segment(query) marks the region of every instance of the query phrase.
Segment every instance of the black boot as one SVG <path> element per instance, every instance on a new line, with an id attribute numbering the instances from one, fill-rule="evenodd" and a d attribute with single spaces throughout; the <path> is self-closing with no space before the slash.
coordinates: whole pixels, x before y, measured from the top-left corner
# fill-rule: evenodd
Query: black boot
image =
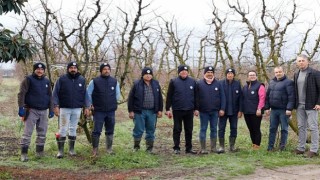
<path id="1" fill-rule="evenodd" d="M 56 157 L 60 159 L 61 158 L 63 158 L 64 154 L 64 146 L 66 138 L 67 137 L 59 137 L 61 138 L 56 138 L 58 147 L 58 153 Z"/>
<path id="2" fill-rule="evenodd" d="M 43 157 L 44 155 L 44 145 L 36 145 L 36 157 L 39 158 Z"/>
<path id="3" fill-rule="evenodd" d="M 106 152 L 109 154 L 114 154 L 113 149 L 112 151 L 113 139 L 113 135 L 107 135 L 106 138 Z"/>
<path id="4" fill-rule="evenodd" d="M 212 153 L 216 153 L 217 151 L 216 146 L 217 138 L 212 138 L 211 140 L 210 138 L 211 151 Z"/>
<path id="5" fill-rule="evenodd" d="M 134 150 L 137 151 L 140 149 L 140 144 L 141 138 L 134 138 Z"/>
<path id="6" fill-rule="evenodd" d="M 204 140 L 200 140 L 201 149 L 200 154 L 208 154 L 208 151 L 206 149 L 206 141 Z"/>
<path id="7" fill-rule="evenodd" d="M 92 155 L 93 157 L 97 157 L 98 155 L 98 151 L 99 141 L 99 137 L 92 137 L 92 144 L 93 148 Z"/>
<path id="8" fill-rule="evenodd" d="M 236 152 L 240 150 L 236 148 L 235 145 L 236 137 L 229 137 L 230 149 L 229 148 L 230 152 Z"/>
<path id="9" fill-rule="evenodd" d="M 68 136 L 69 142 L 69 155 L 71 156 L 75 156 L 76 155 L 76 151 L 75 153 L 74 149 L 76 138 L 76 136 Z"/>
<path id="10" fill-rule="evenodd" d="M 152 153 L 154 141 L 146 141 L 146 152 L 150 153 L 150 154 L 154 153 L 153 152 Z"/>
<path id="11" fill-rule="evenodd" d="M 225 152 L 225 139 L 223 138 L 219 138 L 219 143 L 220 147 L 217 153 L 220 153 L 218 154 L 223 153 Z"/>
<path id="12" fill-rule="evenodd" d="M 23 162 L 27 162 L 29 160 L 28 157 L 28 146 L 21 146 L 21 156 L 20 160 Z"/>

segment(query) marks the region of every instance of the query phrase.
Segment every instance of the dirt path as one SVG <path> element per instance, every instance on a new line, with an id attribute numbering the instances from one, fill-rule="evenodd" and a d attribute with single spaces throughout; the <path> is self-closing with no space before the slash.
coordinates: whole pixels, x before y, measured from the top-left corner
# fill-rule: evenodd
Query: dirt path
<path id="1" fill-rule="evenodd" d="M 0 172 L 2 173 L 7 172 L 14 176 L 8 176 L 9 179 L 48 179 L 52 180 L 59 179 L 113 179 L 119 180 L 136 178 L 143 179 L 151 179 L 155 176 L 158 176 L 162 172 L 158 172 L 154 169 L 144 170 L 134 170 L 122 172 L 120 171 L 114 171 L 88 172 L 84 171 L 80 172 L 76 172 L 61 170 L 32 170 L 23 168 L 15 167 L 0 167 Z M 257 169 L 255 173 L 251 175 L 236 177 L 231 179 L 242 180 L 300 180 L 302 179 L 315 180 L 320 178 L 320 165 L 304 165 L 300 166 L 295 166 L 273 169 Z M 177 173 L 177 176 L 171 176 L 170 179 L 190 179 L 190 177 L 184 177 L 184 175 L 180 173 Z M 217 179 L 214 177 L 197 177 L 202 179 Z M 4 177 L 0 177 L 0 179 L 7 179 Z"/>
<path id="2" fill-rule="evenodd" d="M 239 177 L 234 179 L 241 180 L 245 180 L 249 179 L 256 180 L 271 180 L 269 179 L 276 180 L 299 180 L 304 179 L 313 180 L 320 179 L 320 165 L 304 165 L 300 166 L 292 166 L 274 169 L 257 169 L 255 173 L 251 175 Z"/>

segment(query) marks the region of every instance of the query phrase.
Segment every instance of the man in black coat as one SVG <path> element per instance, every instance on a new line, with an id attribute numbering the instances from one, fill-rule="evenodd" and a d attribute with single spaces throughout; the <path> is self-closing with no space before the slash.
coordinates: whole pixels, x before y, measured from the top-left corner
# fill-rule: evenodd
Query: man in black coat
<path id="1" fill-rule="evenodd" d="M 145 137 L 146 143 L 146 152 L 152 153 L 155 137 L 155 132 L 157 119 L 162 117 L 163 104 L 163 100 L 160 85 L 158 81 L 153 79 L 153 72 L 151 68 L 145 67 L 142 71 L 141 75 L 141 79 L 135 81 L 133 86 L 130 92 L 128 100 L 128 104 L 129 118 L 134 120 L 134 125 L 133 133 L 134 143 L 134 150 L 140 150 L 140 144 L 141 138 L 145 130 L 146 133 Z"/>
<path id="2" fill-rule="evenodd" d="M 296 62 L 299 70 L 294 76 L 294 83 L 296 98 L 295 108 L 297 109 L 297 116 L 299 135 L 298 147 L 295 151 L 296 154 L 304 154 L 307 137 L 307 128 L 309 127 L 311 134 L 311 144 L 309 152 L 307 153 L 307 157 L 311 158 L 318 155 L 319 143 L 318 113 L 320 109 L 320 72 L 316 70 L 309 67 L 309 58 L 305 55 L 302 54 L 297 57 Z"/>
<path id="3" fill-rule="evenodd" d="M 275 67 L 274 70 L 275 77 L 270 81 L 269 86 L 267 91 L 265 109 L 267 115 L 271 115 L 270 116 L 269 141 L 267 151 L 274 151 L 274 145 L 276 137 L 277 130 L 280 123 L 281 130 L 280 147 L 279 145 L 281 151 L 284 150 L 287 142 L 289 121 L 289 118 L 294 107 L 295 101 L 295 96 L 294 85 L 293 81 L 287 78 L 284 72 L 282 67 Z"/>

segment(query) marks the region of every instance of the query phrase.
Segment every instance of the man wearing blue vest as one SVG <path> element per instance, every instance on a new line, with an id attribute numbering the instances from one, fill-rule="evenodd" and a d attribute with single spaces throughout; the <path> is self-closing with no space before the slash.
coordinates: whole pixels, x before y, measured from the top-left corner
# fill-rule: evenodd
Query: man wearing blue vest
<path id="1" fill-rule="evenodd" d="M 98 151 L 99 141 L 103 126 L 105 126 L 106 144 L 106 149 L 108 154 L 113 154 L 112 148 L 114 132 L 115 122 L 115 112 L 117 108 L 117 102 L 120 97 L 120 89 L 119 84 L 115 78 L 111 77 L 110 73 L 112 69 L 108 63 L 102 63 L 100 66 L 100 71 L 101 75 L 91 80 L 89 84 L 87 90 L 89 103 L 92 104 L 92 110 L 94 111 L 93 115 L 94 127 L 92 134 L 93 157 L 97 157 Z"/>
<path id="2" fill-rule="evenodd" d="M 63 75 L 56 81 L 53 93 L 54 112 L 56 116 L 59 116 L 59 136 L 56 138 L 58 146 L 58 151 L 57 158 L 63 158 L 64 154 L 64 146 L 67 134 L 68 134 L 69 146 L 69 154 L 72 156 L 76 155 L 74 149 L 76 138 L 76 133 L 78 122 L 80 118 L 82 108 L 86 106 L 85 113 L 87 115 L 89 115 L 89 103 L 85 101 L 86 93 L 86 84 L 85 79 L 78 71 L 78 64 L 75 62 L 70 62 L 67 66 L 67 73 Z"/>
<path id="3" fill-rule="evenodd" d="M 240 81 L 235 79 L 236 71 L 232 68 L 228 68 L 225 73 L 226 77 L 227 78 L 221 81 L 220 81 L 223 87 L 224 91 L 226 95 L 226 108 L 225 115 L 220 117 L 219 120 L 219 141 L 220 147 L 218 153 L 224 153 L 225 151 L 225 132 L 227 124 L 228 119 L 229 121 L 230 126 L 229 145 L 229 151 L 231 152 L 235 152 L 238 150 L 235 146 L 237 135 L 238 122 L 238 118 L 241 118 L 242 114 L 242 88 L 240 82 Z"/>
<path id="4" fill-rule="evenodd" d="M 193 119 L 194 115 L 198 115 L 196 104 L 196 81 L 192 78 L 188 76 L 189 67 L 185 65 L 179 65 L 178 70 L 178 77 L 171 79 L 169 85 L 166 100 L 166 114 L 169 119 L 173 117 L 174 123 L 173 131 L 174 151 L 175 154 L 180 154 L 180 138 L 182 130 L 182 122 L 184 126 L 185 138 L 185 153 L 190 154 L 196 154 L 196 152 L 192 150 L 192 141 L 193 123 Z M 169 110 L 172 106 L 172 112 Z"/>
<path id="5" fill-rule="evenodd" d="M 129 118 L 134 120 L 134 125 L 133 133 L 134 143 L 134 149 L 136 150 L 140 149 L 140 144 L 141 138 L 145 130 L 146 133 L 145 137 L 146 143 L 146 150 L 148 153 L 152 153 L 155 136 L 155 134 L 157 119 L 162 117 L 163 101 L 161 89 L 160 85 L 158 81 L 153 79 L 153 72 L 151 68 L 145 67 L 142 71 L 140 79 L 135 81 L 128 98 L 128 104 Z"/>
<path id="6" fill-rule="evenodd" d="M 49 79 L 46 78 L 44 73 L 46 66 L 40 62 L 33 65 L 33 71 L 32 75 L 27 76 L 22 82 L 20 86 L 20 90 L 18 94 L 18 100 L 19 110 L 18 115 L 23 118 L 24 124 L 24 132 L 20 143 L 21 145 L 21 156 L 20 161 L 24 162 L 28 161 L 28 149 L 30 144 L 33 131 L 36 125 L 37 136 L 36 134 L 36 156 L 41 158 L 44 154 L 44 147 L 45 143 L 48 124 L 48 117 L 51 118 L 54 116 L 53 110 L 52 95 L 51 85 Z M 47 111 L 49 108 L 49 116 Z"/>
<path id="7" fill-rule="evenodd" d="M 225 112 L 226 102 L 225 93 L 220 82 L 215 78 L 214 74 L 214 70 L 213 66 L 207 66 L 204 70 L 204 74 L 203 79 L 200 79 L 197 84 L 197 101 L 199 109 L 200 115 L 200 131 L 199 136 L 201 148 L 200 154 L 209 154 L 206 150 L 206 135 L 209 122 L 210 124 L 210 136 L 211 152 L 216 152 L 217 129 L 218 121 L 219 116 L 223 116 Z"/>

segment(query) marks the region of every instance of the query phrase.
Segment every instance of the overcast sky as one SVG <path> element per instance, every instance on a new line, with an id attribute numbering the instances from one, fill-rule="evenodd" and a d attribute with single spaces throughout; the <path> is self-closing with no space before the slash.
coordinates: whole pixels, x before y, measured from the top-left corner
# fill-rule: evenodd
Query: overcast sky
<path id="1" fill-rule="evenodd" d="M 144 0 L 143 4 L 151 3 L 151 5 L 145 12 L 150 12 L 154 10 L 160 15 L 165 16 L 169 21 L 173 16 L 177 19 L 179 26 L 183 27 L 199 29 L 206 29 L 206 24 L 211 17 L 212 5 L 212 1 L 216 4 L 220 11 L 225 12 L 227 11 L 227 0 L 156 0 Z M 301 21 L 312 22 L 316 19 L 319 21 L 320 17 L 320 4 L 319 0 L 296 0 L 299 8 L 299 17 Z M 82 5 L 85 0 L 47 0 L 49 5 L 53 11 L 62 7 L 62 11 L 63 15 L 74 14 Z M 107 11 L 117 11 L 116 6 L 120 7 L 128 12 L 132 11 L 133 15 L 137 6 L 135 0 L 103 0 L 102 3 L 104 3 L 106 8 L 108 5 Z M 282 7 L 281 11 L 285 11 L 286 7 L 290 8 L 292 6 L 291 0 L 266 0 L 267 6 L 270 9 L 277 9 L 278 5 Z M 14 20 L 17 16 L 10 12 L 8 15 L 0 16 L 0 22 L 7 27 L 13 28 L 18 25 Z M 257 0 L 240 0 L 241 2 L 250 4 L 250 11 L 254 11 L 256 7 L 261 7 L 261 1 Z M 39 0 L 29 0 L 29 3 L 25 6 L 28 8 L 40 8 L 39 4 Z M 88 5 L 92 4 L 92 0 L 86 0 Z M 234 2 L 236 0 L 230 0 Z"/>
<path id="2" fill-rule="evenodd" d="M 221 13 L 224 13 L 231 10 L 227 6 L 227 0 L 148 0 L 144 0 L 142 4 L 152 3 L 143 13 L 147 13 L 147 16 L 154 16 L 153 11 L 171 21 L 173 17 L 177 20 L 179 27 L 188 31 L 193 29 L 193 34 L 198 37 L 202 36 L 208 29 L 208 23 L 212 17 L 211 10 L 212 12 L 212 1 L 215 3 Z M 295 25 L 291 27 L 298 33 L 302 34 L 306 31 L 307 27 L 311 27 L 315 20 L 316 21 L 320 22 L 320 0 L 296 0 L 298 8 L 298 18 Z M 116 7 L 119 7 L 130 14 L 135 15 L 137 5 L 135 0 L 103 0 L 100 2 L 104 3 L 105 12 L 112 14 L 114 23 L 115 16 L 121 14 Z M 74 17 L 74 15 L 82 6 L 84 0 L 47 0 L 50 8 L 53 11 L 57 10 L 61 7 L 62 16 L 67 16 Z M 266 4 L 269 10 L 272 11 L 291 12 L 292 6 L 292 0 L 266 0 Z M 0 22 L 7 28 L 14 29 L 21 26 L 16 21 L 17 16 L 12 13 L 8 13 L 7 15 L 0 16 Z M 260 8 L 262 3 L 260 0 L 240 0 L 245 7 L 248 7 L 244 4 L 250 4 L 250 13 Z M 41 8 L 39 4 L 39 0 L 29 0 L 29 2 L 26 6 L 26 9 L 34 9 Z M 92 5 L 93 0 L 86 0 L 88 6 Z M 238 27 L 230 26 L 231 30 L 236 32 Z M 320 30 L 313 32 L 315 36 L 319 35 Z M 227 18 L 232 20 L 232 13 L 230 13 Z M 259 18 L 252 14 L 250 19 Z M 320 23 L 315 27 L 319 29 Z M 230 0 L 231 2 L 235 2 L 237 0 Z M 290 46 L 295 46 L 293 42 Z"/>

